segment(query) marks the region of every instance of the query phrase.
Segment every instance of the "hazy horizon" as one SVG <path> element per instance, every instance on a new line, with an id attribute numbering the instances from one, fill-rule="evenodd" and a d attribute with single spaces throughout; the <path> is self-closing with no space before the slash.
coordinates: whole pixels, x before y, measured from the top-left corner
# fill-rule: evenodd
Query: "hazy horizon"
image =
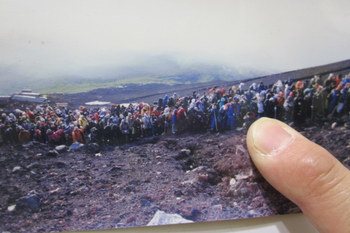
<path id="1" fill-rule="evenodd" d="M 117 77 L 129 72 L 155 74 L 170 73 L 200 65 L 213 65 L 232 72 L 252 70 L 256 73 L 275 73 L 331 63 L 348 59 L 350 32 L 347 26 L 350 21 L 350 2 L 346 0 L 292 1 L 278 0 L 254 1 L 235 0 L 231 1 L 197 0 L 168 1 L 164 0 L 138 1 L 133 0 L 99 1 L 86 0 L 52 1 L 38 0 L 34 1 L 0 0 L 0 79 L 5 80 L 7 85 L 18 82 L 42 79 L 56 79 L 60 77 L 82 77 L 86 78 Z"/>

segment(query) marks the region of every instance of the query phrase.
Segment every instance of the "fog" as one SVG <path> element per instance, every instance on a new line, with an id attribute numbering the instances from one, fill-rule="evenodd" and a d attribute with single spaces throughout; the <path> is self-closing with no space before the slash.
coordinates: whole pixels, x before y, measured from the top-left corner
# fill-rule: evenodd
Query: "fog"
<path id="1" fill-rule="evenodd" d="M 230 67 L 246 67 L 267 72 L 286 71 L 348 59 L 350 48 L 350 32 L 349 28 L 350 18 L 350 0 L 312 0 L 308 1 L 260 0 L 176 0 L 152 0 L 148 1 L 122 0 L 72 0 L 34 1 L 0 0 L 0 79 L 14 80 L 23 76 L 27 79 L 42 78 L 53 78 L 68 75 L 90 77 L 111 75 L 126 67 L 143 67 L 148 65 L 152 68 L 163 64 L 154 62 L 165 57 L 175 64 L 172 68 L 190 66 L 197 63 L 206 64 L 215 64 Z"/>

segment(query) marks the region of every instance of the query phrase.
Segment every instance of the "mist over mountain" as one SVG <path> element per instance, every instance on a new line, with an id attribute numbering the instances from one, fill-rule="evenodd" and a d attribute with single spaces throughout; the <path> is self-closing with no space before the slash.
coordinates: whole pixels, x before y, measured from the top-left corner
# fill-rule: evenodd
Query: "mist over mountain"
<path id="1" fill-rule="evenodd" d="M 0 66 L 0 78 L 2 82 L 0 89 L 0 95 L 7 95 L 19 91 L 24 88 L 28 88 L 43 93 L 63 92 L 68 93 L 72 93 L 92 90 L 97 88 L 128 84 L 162 83 L 167 84 L 185 84 L 201 82 L 206 82 L 218 80 L 232 80 L 248 78 L 266 74 L 271 72 L 256 70 L 252 68 L 242 67 L 235 67 L 207 62 L 189 62 L 179 61 L 168 56 L 147 57 L 146 56 L 130 61 L 124 62 L 116 61 L 114 65 L 111 61 L 108 65 L 100 66 L 90 66 L 83 69 L 78 72 L 80 74 L 69 74 L 61 75 L 44 77 L 30 77 L 21 71 L 19 67 L 14 66 Z"/>
<path id="2" fill-rule="evenodd" d="M 135 2 L 131 1 L 74 1 L 70 4 L 57 0 L 28 2 L 30 1 L 1 1 L 0 14 L 0 95 L 8 94 L 26 87 L 41 92 L 76 92 L 130 83 L 160 83 L 173 84 L 199 82 L 221 79 L 231 80 L 295 70 L 326 64 L 348 59 L 350 33 L 348 29 L 350 0 L 333 1 L 326 0 L 314 1 L 290 1 L 286 2 L 277 0 L 261 1 L 219 1 L 208 0 L 203 4 L 198 1 L 166 1 L 156 0 Z"/>

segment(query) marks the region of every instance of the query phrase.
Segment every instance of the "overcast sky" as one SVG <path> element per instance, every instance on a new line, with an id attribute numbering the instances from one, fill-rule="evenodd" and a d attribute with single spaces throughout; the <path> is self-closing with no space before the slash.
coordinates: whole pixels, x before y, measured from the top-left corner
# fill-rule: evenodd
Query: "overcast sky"
<path id="1" fill-rule="evenodd" d="M 244 66 L 268 71 L 273 70 L 285 71 L 349 59 L 350 45 L 350 0 L 302 0 L 298 1 L 270 0 L 151 0 L 143 1 L 127 0 L 123 1 L 115 0 L 68 0 L 34 1 L 0 0 L 0 70 L 0 74 L 8 72 L 19 75 L 24 74 L 28 77 L 53 77 L 63 75 L 89 75 L 89 73 L 103 73 L 105 69 L 129 64 L 147 62 L 147 57 L 170 56 L 181 64 L 204 62 L 234 66 Z"/>

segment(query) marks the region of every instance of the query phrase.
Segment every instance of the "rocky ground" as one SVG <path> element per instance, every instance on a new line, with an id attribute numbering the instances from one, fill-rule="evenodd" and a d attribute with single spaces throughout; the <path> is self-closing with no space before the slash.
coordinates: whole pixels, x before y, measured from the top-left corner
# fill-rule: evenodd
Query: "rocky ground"
<path id="1" fill-rule="evenodd" d="M 250 161 L 245 142 L 245 132 L 234 131 L 217 134 L 205 133 L 176 136 L 163 136 L 144 139 L 132 144 L 105 148 L 99 152 L 83 149 L 76 151 L 58 153 L 45 145 L 37 144 L 30 144 L 23 146 L 12 146 L 2 145 L 0 153 L 0 231 L 24 232 L 74 231 L 79 230 L 137 226 L 146 225 L 158 210 L 179 214 L 184 218 L 195 222 L 254 217 L 299 212 L 298 208 L 283 197 L 264 181 Z M 317 127 L 305 128 L 304 134 L 333 153 L 349 167 L 350 130 L 343 127 L 324 129 Z"/>

